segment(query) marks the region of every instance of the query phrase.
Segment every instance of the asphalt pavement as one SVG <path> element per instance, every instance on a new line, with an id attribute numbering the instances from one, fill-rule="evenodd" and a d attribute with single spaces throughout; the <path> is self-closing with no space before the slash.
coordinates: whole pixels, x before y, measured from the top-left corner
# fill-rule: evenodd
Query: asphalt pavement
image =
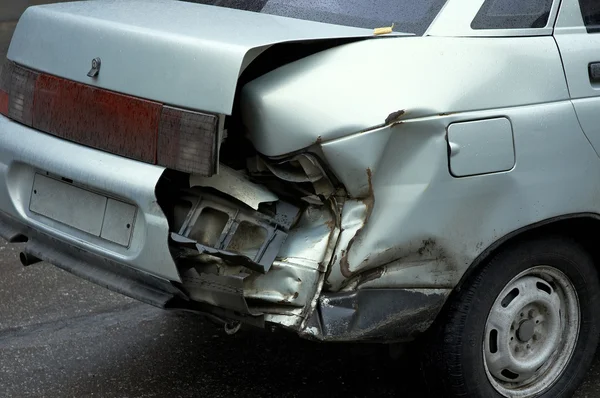
<path id="1" fill-rule="evenodd" d="M 420 397 L 418 384 L 413 383 L 417 369 L 404 369 L 401 363 L 390 360 L 385 347 L 374 345 L 328 345 L 305 341 L 289 333 L 277 333 L 254 329 L 243 329 L 235 336 L 227 336 L 221 328 L 192 314 L 170 313 L 128 299 L 88 283 L 43 262 L 24 269 L 17 260 L 21 245 L 10 245 L 0 242 L 0 396 L 5 397 L 234 397 L 255 398 L 314 397 Z M 399 373 L 413 375 L 403 381 Z"/>
<path id="2" fill-rule="evenodd" d="M 19 245 L 9 245 L 0 240 L 0 397 L 140 397 L 267 398 L 271 397 L 350 398 L 424 397 L 415 358 L 407 357 L 392 362 L 385 347 L 376 345 L 322 344 L 302 340 L 289 333 L 276 333 L 247 328 L 230 337 L 218 327 L 192 314 L 170 313 L 131 300 L 79 279 L 46 263 L 40 263 L 24 268 L 18 261 Z M 600 397 L 600 356 L 595 362 L 576 398 Z M 4 56 L 14 24 L 0 23 L 0 58 Z"/>

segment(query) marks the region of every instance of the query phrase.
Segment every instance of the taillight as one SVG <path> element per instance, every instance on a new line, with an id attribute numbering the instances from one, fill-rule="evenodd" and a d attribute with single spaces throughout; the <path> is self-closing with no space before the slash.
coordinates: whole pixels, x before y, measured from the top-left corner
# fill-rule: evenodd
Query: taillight
<path id="1" fill-rule="evenodd" d="M 219 116 L 175 108 L 156 102 L 121 94 L 30 70 L 8 61 L 0 69 L 0 113 L 14 120 L 44 132 L 85 145 L 123 156 L 185 172 L 208 176 L 215 175 L 217 164 Z"/>
<path id="2" fill-rule="evenodd" d="M 48 75 L 40 75 L 36 82 L 35 101 L 33 108 L 33 127 L 71 141 L 149 163 L 156 163 L 157 135 L 162 104 L 115 93 Z"/>
<path id="3" fill-rule="evenodd" d="M 8 116 L 9 97 L 10 87 L 12 77 L 13 63 L 7 60 L 4 62 L 0 61 L 0 114 Z"/>
<path id="4" fill-rule="evenodd" d="M 9 92 L 8 113 L 8 117 L 28 126 L 33 126 L 33 110 L 36 82 L 39 74 L 23 68 L 14 67 L 12 73 L 12 79 Z"/>
<path id="5" fill-rule="evenodd" d="M 217 144 L 218 118 L 214 115 L 192 112 L 164 106 L 161 114 L 158 141 L 157 164 L 177 170 L 185 171 L 194 170 L 198 173 L 206 175 L 213 175 L 212 168 L 217 162 Z"/>

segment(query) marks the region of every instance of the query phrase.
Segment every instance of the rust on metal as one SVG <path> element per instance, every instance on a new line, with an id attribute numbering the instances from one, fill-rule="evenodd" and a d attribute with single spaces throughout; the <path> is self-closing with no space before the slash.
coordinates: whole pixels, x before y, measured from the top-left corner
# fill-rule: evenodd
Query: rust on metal
<path id="1" fill-rule="evenodd" d="M 366 283 L 370 281 L 376 280 L 382 277 L 384 273 L 384 269 L 383 267 L 379 267 L 379 268 L 374 269 L 366 272 L 361 275 L 358 284 L 359 285 Z"/>
<path id="2" fill-rule="evenodd" d="M 367 215 L 366 219 L 367 221 L 370 217 L 374 204 L 375 199 L 374 197 L 374 193 L 372 181 L 372 172 L 370 168 L 367 168 L 366 171 L 368 179 L 368 192 L 367 196 L 363 201 L 367 207 Z"/>
<path id="3" fill-rule="evenodd" d="M 351 269 L 350 271 L 350 266 L 348 261 L 348 257 L 349 251 L 353 244 L 360 231 L 360 229 L 357 233 L 349 242 L 347 249 L 342 251 L 341 253 L 340 266 L 341 272 L 344 277 L 348 278 L 353 275 Z"/>
<path id="4" fill-rule="evenodd" d="M 432 237 L 413 241 L 401 247 L 390 247 L 382 251 L 380 254 L 387 253 L 389 259 L 373 268 L 355 274 L 352 279 L 347 280 L 343 285 L 344 287 L 353 286 L 356 288 L 369 282 L 383 278 L 386 275 L 393 277 L 390 272 L 390 266 L 398 268 L 402 268 L 406 264 L 410 267 L 417 263 L 430 262 L 443 263 L 448 271 L 453 272 L 457 270 L 456 264 L 450 261 L 445 249 Z M 363 269 L 368 265 L 369 259 L 368 257 L 360 264 L 359 268 Z"/>
<path id="5" fill-rule="evenodd" d="M 336 225 L 336 221 L 333 219 L 329 220 L 325 223 L 325 224 L 329 230 L 333 231 L 335 229 Z"/>
<path id="6" fill-rule="evenodd" d="M 299 292 L 295 292 L 292 296 L 288 297 L 285 298 L 278 301 L 277 304 L 292 304 L 293 300 L 296 300 L 299 296 Z"/>
<path id="7" fill-rule="evenodd" d="M 433 238 L 427 238 L 418 241 L 412 242 L 402 247 L 389 248 L 385 250 L 385 252 L 392 251 L 392 261 L 382 264 L 382 268 L 392 263 L 407 261 L 409 262 L 414 261 L 433 260 L 446 263 L 447 259 L 447 256 L 443 247 Z"/>
<path id="8" fill-rule="evenodd" d="M 434 240 L 430 238 L 431 239 L 426 239 L 422 241 L 422 245 L 417 251 L 420 257 L 421 256 L 428 252 L 431 252 L 434 247 L 435 249 L 436 243 Z"/>
<path id="9" fill-rule="evenodd" d="M 405 110 L 398 110 L 398 111 L 391 113 L 385 120 L 385 125 L 395 124 L 399 123 L 406 112 Z"/>

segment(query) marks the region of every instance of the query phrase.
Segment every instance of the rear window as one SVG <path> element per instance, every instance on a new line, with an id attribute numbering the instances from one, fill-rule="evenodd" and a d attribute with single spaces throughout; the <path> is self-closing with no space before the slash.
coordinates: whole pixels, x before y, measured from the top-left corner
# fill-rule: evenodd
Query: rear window
<path id="1" fill-rule="evenodd" d="M 183 0 L 190 2 L 226 7 L 275 15 L 300 19 L 371 29 L 379 27 L 395 25 L 394 31 L 422 35 L 433 21 L 447 0 L 306 0 Z"/>
<path id="2" fill-rule="evenodd" d="M 474 29 L 517 29 L 542 28 L 547 25 L 552 5 L 552 0 L 486 0 L 470 26 Z"/>
<path id="3" fill-rule="evenodd" d="M 588 32 L 600 32 L 600 2 L 597 0 L 580 0 L 580 4 L 585 24 L 587 28 Z"/>

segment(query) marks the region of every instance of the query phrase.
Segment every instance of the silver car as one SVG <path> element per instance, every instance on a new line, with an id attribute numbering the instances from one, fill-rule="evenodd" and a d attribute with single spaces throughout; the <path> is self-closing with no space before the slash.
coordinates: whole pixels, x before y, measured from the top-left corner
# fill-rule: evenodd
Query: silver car
<path id="1" fill-rule="evenodd" d="M 229 334 L 246 325 L 287 329 L 307 338 L 325 342 L 356 341 L 386 343 L 423 342 L 422 364 L 432 395 L 454 397 L 568 397 L 576 390 L 593 358 L 600 332 L 598 263 L 600 251 L 595 233 L 600 229 L 600 5 L 595 0 L 324 0 L 201 0 L 194 3 L 169 0 L 101 0 L 32 7 L 21 17 L 0 75 L 0 235 L 12 242 L 27 242 L 20 256 L 24 266 L 43 260 L 100 285 L 158 307 L 197 312 L 223 324 Z"/>

